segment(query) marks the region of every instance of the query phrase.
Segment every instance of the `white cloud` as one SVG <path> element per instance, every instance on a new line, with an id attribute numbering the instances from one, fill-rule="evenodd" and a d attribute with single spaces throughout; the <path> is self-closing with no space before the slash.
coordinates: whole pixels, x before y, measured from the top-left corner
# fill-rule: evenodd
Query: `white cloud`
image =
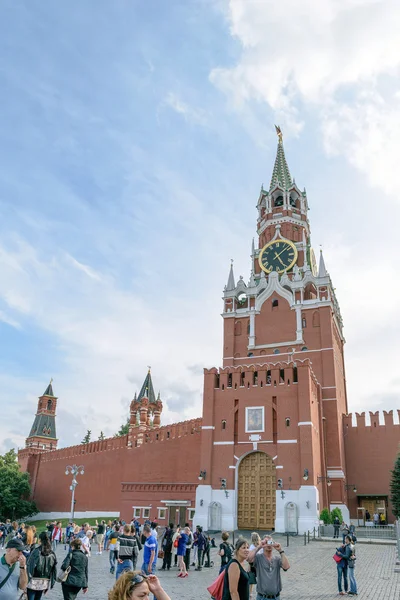
<path id="1" fill-rule="evenodd" d="M 185 119 L 185 121 L 203 125 L 205 125 L 207 120 L 205 111 L 201 109 L 195 108 L 191 106 L 186 102 L 182 100 L 179 96 L 172 92 L 169 92 L 164 99 L 163 105 L 170 108 Z"/>

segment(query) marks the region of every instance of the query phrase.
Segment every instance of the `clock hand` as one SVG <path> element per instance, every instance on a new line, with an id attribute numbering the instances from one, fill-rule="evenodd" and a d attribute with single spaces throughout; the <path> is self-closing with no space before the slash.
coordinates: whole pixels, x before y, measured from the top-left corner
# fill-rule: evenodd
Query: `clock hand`
<path id="1" fill-rule="evenodd" d="M 278 258 L 279 258 L 280 255 L 288 249 L 286 245 L 284 248 L 279 254 L 275 253 L 275 257 Z"/>
<path id="2" fill-rule="evenodd" d="M 281 264 L 285 267 L 285 265 L 278 254 L 276 252 L 275 254 L 275 258 L 278 259 Z"/>

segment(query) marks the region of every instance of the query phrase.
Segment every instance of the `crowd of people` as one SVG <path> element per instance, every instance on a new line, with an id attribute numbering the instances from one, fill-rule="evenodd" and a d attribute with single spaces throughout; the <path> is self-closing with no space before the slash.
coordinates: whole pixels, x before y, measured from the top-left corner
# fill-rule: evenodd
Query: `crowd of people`
<path id="1" fill-rule="evenodd" d="M 268 599 L 279 600 L 282 588 L 281 571 L 287 571 L 290 567 L 288 559 L 280 544 L 268 535 L 261 538 L 257 532 L 252 533 L 250 543 L 240 536 L 234 548 L 230 542 L 228 532 L 222 532 L 220 545 L 216 546 L 215 541 L 198 526 L 193 531 L 188 523 L 181 527 L 170 524 L 161 532 L 157 522 L 148 520 L 142 525 L 135 519 L 129 524 L 119 520 L 79 525 L 71 521 L 64 530 L 60 521 L 47 523 L 45 529 L 38 534 L 34 526 L 10 521 L 0 524 L 0 547 L 5 548 L 5 553 L 0 562 L 0 600 L 19 600 L 21 590 L 26 590 L 26 600 L 39 600 L 58 582 L 62 585 L 63 600 L 74 600 L 81 591 L 84 595 L 88 590 L 88 569 L 92 548 L 97 549 L 96 554 L 100 555 L 106 550 L 109 554 L 110 573 L 115 577 L 115 585 L 109 593 L 109 600 L 134 600 L 138 598 L 148 598 L 151 592 L 157 600 L 170 600 L 156 575 L 157 559 L 161 560 L 158 570 L 167 571 L 177 567 L 177 578 L 186 579 L 191 568 L 197 571 L 214 566 L 209 551 L 214 546 L 220 559 L 219 574 L 216 580 L 208 589 L 214 600 L 263 600 Z M 342 536 L 342 544 L 336 548 L 334 557 L 337 567 L 339 595 L 357 595 L 357 585 L 355 577 L 356 554 L 355 550 L 356 536 L 354 527 L 336 519 L 334 523 L 334 537 L 339 539 L 339 531 Z M 59 568 L 56 553 L 57 547 L 63 543 L 66 555 Z M 143 549 L 142 563 L 138 566 L 139 552 Z"/>

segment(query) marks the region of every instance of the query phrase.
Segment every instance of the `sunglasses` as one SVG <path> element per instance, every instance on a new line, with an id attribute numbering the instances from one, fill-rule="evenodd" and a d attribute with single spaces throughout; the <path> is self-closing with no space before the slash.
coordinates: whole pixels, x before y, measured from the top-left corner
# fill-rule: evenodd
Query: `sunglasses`
<path id="1" fill-rule="evenodd" d="M 149 578 L 144 574 L 136 574 L 131 580 L 131 589 L 136 585 L 140 584 L 147 580 Z"/>

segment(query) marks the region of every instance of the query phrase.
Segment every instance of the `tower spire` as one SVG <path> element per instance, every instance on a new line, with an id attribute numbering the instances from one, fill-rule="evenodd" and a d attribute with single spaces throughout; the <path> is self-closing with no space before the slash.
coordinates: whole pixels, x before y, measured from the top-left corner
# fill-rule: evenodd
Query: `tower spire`
<path id="1" fill-rule="evenodd" d="M 320 251 L 320 255 L 319 266 L 318 275 L 319 277 L 323 277 L 327 276 L 328 273 L 327 272 L 323 256 L 322 248 Z"/>
<path id="2" fill-rule="evenodd" d="M 226 291 L 230 291 L 234 290 L 236 286 L 234 277 L 233 268 L 233 259 L 231 259 L 231 263 L 230 270 L 228 278 L 227 286 L 226 287 Z"/>
<path id="3" fill-rule="evenodd" d="M 151 375 L 150 367 L 148 367 L 148 371 L 146 377 L 144 381 L 141 389 L 137 398 L 139 402 L 145 397 L 148 398 L 150 404 L 155 403 L 156 401 Z"/>
<path id="4" fill-rule="evenodd" d="M 283 135 L 280 127 L 275 125 L 276 132 L 278 137 L 278 144 L 276 157 L 273 171 L 270 186 L 270 192 L 274 187 L 278 186 L 286 190 L 287 190 L 291 187 L 293 183 L 289 168 L 286 159 L 284 151 L 283 142 Z"/>

